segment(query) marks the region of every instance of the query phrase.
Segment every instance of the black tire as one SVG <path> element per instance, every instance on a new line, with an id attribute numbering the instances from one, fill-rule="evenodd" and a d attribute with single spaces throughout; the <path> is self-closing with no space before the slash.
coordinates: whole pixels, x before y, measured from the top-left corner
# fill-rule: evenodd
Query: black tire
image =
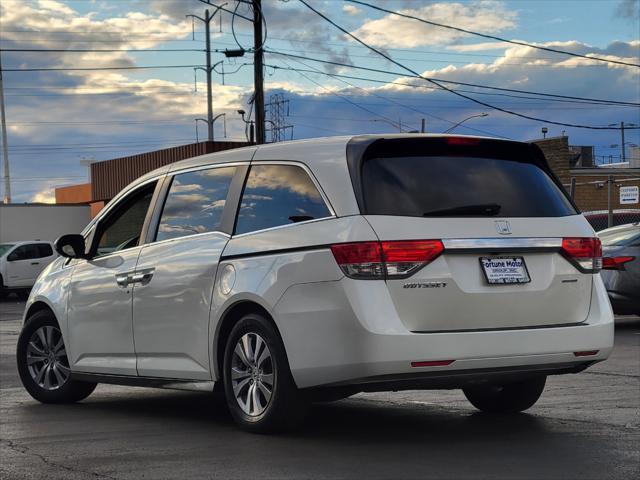
<path id="1" fill-rule="evenodd" d="M 29 361 L 41 356 L 34 357 L 33 347 L 43 350 L 41 343 L 29 345 L 42 327 L 53 327 L 53 335 L 59 335 L 60 328 L 53 314 L 47 310 L 41 310 L 28 318 L 19 336 L 17 347 L 17 365 L 20 378 L 27 392 L 35 399 L 43 403 L 71 403 L 80 401 L 89 396 L 96 387 L 96 383 L 92 383 L 73 380 L 65 373 L 69 366 L 64 343 L 60 336 L 54 338 L 55 343 L 62 341 L 62 346 L 58 348 L 59 356 L 55 355 L 55 365 L 60 375 L 67 378 L 62 382 L 51 368 L 44 374 L 43 378 L 48 378 L 53 384 L 51 390 L 38 383 L 30 371 L 37 371 L 50 365 L 52 361 L 51 355 L 46 354 L 48 360 L 29 363 Z M 36 337 L 35 342 L 39 342 Z"/>
<path id="2" fill-rule="evenodd" d="M 526 410 L 534 405 L 540 397 L 544 389 L 546 381 L 546 376 L 541 376 L 521 381 L 509 383 L 502 385 L 489 385 L 479 386 L 463 389 L 465 396 L 472 405 L 483 412 L 494 413 L 514 413 Z"/>
<path id="3" fill-rule="evenodd" d="M 291 374 L 283 342 L 272 324 L 263 315 L 256 313 L 249 313 L 241 318 L 232 329 L 226 342 L 223 366 L 223 379 L 227 404 L 234 420 L 242 429 L 254 433 L 269 433 L 295 429 L 303 422 L 308 406 L 305 396 L 297 389 Z M 248 339 L 255 339 L 258 335 L 266 344 L 270 357 L 261 364 L 254 362 L 256 366 L 252 374 L 232 379 L 232 371 L 247 370 L 241 374 L 251 371 L 249 367 L 239 362 L 239 358 L 234 352 L 238 343 L 246 334 Z M 252 414 L 244 410 L 240 403 L 242 396 L 247 395 L 247 402 L 244 407 L 248 409 L 257 404 L 250 403 L 251 385 L 257 391 L 258 403 L 264 404 Z M 268 387 L 268 382 L 263 383 L 262 367 L 266 376 L 272 381 L 270 399 L 265 401 L 266 397 L 257 386 Z M 238 389 L 240 401 L 234 392 L 234 381 L 237 388 L 245 379 L 249 383 Z M 253 358 L 260 356 L 261 349 Z"/>

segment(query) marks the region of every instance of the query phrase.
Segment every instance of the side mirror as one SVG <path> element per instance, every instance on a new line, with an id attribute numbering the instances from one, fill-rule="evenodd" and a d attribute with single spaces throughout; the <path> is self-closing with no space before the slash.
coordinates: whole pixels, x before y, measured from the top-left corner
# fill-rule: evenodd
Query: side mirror
<path id="1" fill-rule="evenodd" d="M 55 250 L 62 256 L 68 258 L 77 258 L 79 259 L 88 258 L 88 256 L 85 252 L 85 241 L 83 236 L 79 234 L 68 234 L 60 237 L 54 243 Z"/>

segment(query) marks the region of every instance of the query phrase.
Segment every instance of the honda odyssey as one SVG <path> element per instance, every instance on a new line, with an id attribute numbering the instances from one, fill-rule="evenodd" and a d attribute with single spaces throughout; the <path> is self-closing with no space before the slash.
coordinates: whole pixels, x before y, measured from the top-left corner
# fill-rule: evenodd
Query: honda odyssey
<path id="1" fill-rule="evenodd" d="M 271 431 L 299 424 L 310 401 L 340 399 L 359 392 L 461 388 L 471 403 L 481 411 L 506 413 L 526 410 L 540 398 L 548 375 L 576 373 L 608 357 L 613 345 L 613 315 L 599 272 L 602 264 L 600 240 L 572 202 L 536 145 L 486 138 L 437 135 L 370 135 L 316 139 L 249 147 L 194 158 L 168 165 L 141 177 L 118 194 L 81 234 L 64 235 L 55 244 L 60 256 L 39 277 L 27 303 L 16 356 L 24 388 L 37 400 L 47 403 L 77 402 L 88 396 L 98 383 L 105 383 L 224 392 L 233 419 L 249 431 Z"/>

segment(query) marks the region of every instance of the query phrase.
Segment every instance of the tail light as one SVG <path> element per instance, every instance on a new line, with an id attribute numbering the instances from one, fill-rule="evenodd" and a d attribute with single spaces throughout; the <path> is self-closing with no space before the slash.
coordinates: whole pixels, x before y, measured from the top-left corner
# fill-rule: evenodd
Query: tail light
<path id="1" fill-rule="evenodd" d="M 333 245 L 331 248 L 333 255 L 344 274 L 351 278 L 370 279 L 384 278 L 384 266 L 382 260 L 380 242 L 358 242 Z"/>
<path id="2" fill-rule="evenodd" d="M 602 267 L 602 249 L 600 239 L 595 237 L 578 237 L 576 238 L 563 238 L 562 245 L 562 254 L 583 273 L 596 273 L 600 271 Z"/>
<path id="3" fill-rule="evenodd" d="M 604 257 L 603 262 L 602 269 L 617 270 L 625 270 L 625 264 L 636 259 L 632 256 L 620 256 L 618 257 Z"/>
<path id="4" fill-rule="evenodd" d="M 400 278 L 408 277 L 438 257 L 444 249 L 443 243 L 439 240 L 421 240 L 417 241 L 399 241 L 365 242 L 338 244 L 331 246 L 332 252 L 338 264 L 344 273 L 350 278 L 369 279 Z"/>

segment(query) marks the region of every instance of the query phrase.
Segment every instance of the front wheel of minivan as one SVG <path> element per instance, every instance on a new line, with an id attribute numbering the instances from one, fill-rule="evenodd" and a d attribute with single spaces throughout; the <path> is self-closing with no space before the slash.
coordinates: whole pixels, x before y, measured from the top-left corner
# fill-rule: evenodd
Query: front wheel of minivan
<path id="1" fill-rule="evenodd" d="M 244 316 L 233 328 L 227 340 L 224 357 L 223 370 L 223 378 L 227 403 L 234 419 L 241 428 L 254 433 L 266 433 L 292 429 L 300 425 L 304 418 L 307 407 L 306 398 L 296 387 L 290 371 L 283 343 L 272 324 L 263 315 L 251 313 Z"/>
<path id="2" fill-rule="evenodd" d="M 546 381 L 546 376 L 541 376 L 521 381 L 508 383 L 501 385 L 486 385 L 470 387 L 462 390 L 466 397 L 472 405 L 483 412 L 494 413 L 514 413 L 526 410 L 534 405 L 540 397 L 544 389 Z"/>
<path id="3" fill-rule="evenodd" d="M 83 382 L 72 379 L 66 348 L 59 326 L 53 314 L 48 311 L 39 311 L 28 318 L 19 336 L 17 347 L 17 363 L 19 375 L 25 388 L 33 398 L 43 403 L 70 403 L 79 401 L 90 395 L 96 387 L 95 383 Z"/>

